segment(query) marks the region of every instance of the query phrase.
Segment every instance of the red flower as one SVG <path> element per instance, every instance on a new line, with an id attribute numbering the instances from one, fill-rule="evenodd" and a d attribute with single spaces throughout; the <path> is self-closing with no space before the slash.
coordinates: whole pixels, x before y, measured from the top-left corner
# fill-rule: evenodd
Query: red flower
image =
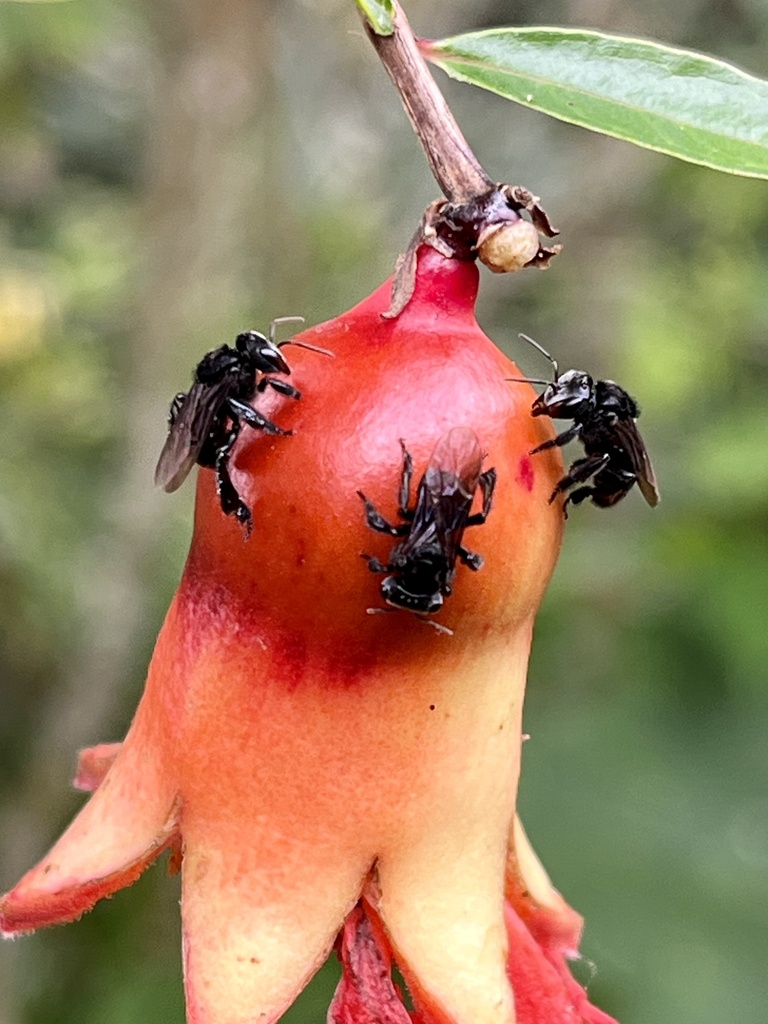
<path id="1" fill-rule="evenodd" d="M 563 515 L 546 501 L 563 469 L 558 453 L 527 454 L 551 432 L 550 423 L 530 417 L 531 389 L 504 381 L 519 372 L 480 331 L 473 316 L 477 268 L 422 248 L 414 296 L 398 319 L 381 318 L 389 303 L 389 284 L 341 317 L 309 330 L 301 337 L 336 353 L 334 362 L 294 348 L 294 378 L 304 395 L 298 403 L 271 392 L 258 397 L 259 409 L 295 435 L 275 438 L 244 428 L 231 461 L 233 481 L 253 512 L 255 531 L 247 544 L 237 523 L 220 512 L 212 471 L 200 471 L 193 541 L 182 580 L 158 640 L 142 701 L 124 743 L 94 748 L 83 755 L 77 781 L 95 793 L 53 849 L 0 903 L 0 924 L 7 935 L 77 918 L 101 898 L 130 883 L 164 848 L 183 858 L 184 969 L 189 1020 L 195 1024 L 239 1024 L 277 1019 L 321 964 L 338 936 L 345 974 L 330 1014 L 340 1024 L 409 1020 L 388 970 L 393 956 L 408 984 L 420 1022 L 500 1024 L 524 1024 L 606 1023 L 565 968 L 564 956 L 576 954 L 581 921 L 552 888 L 515 819 L 524 684 L 534 615 L 556 559 Z M 404 610 L 371 616 L 365 610 L 382 605 L 379 582 L 359 553 L 387 561 L 394 541 L 368 529 L 358 491 L 395 520 L 402 438 L 413 455 L 417 482 L 438 440 L 453 427 L 471 427 L 499 477 L 488 522 L 467 529 L 466 542 L 486 560 L 477 574 L 459 563 L 453 589 L 437 619 L 454 633 L 444 636 Z"/>

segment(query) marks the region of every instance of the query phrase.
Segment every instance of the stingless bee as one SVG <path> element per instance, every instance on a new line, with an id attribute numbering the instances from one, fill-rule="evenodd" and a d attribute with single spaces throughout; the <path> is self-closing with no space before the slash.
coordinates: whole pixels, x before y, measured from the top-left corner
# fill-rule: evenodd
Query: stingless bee
<path id="1" fill-rule="evenodd" d="M 660 500 L 653 468 L 644 443 L 635 423 L 640 411 L 634 399 L 620 386 L 609 380 L 595 380 L 584 371 L 572 369 L 560 374 L 556 360 L 533 339 L 521 334 L 522 338 L 536 348 L 552 363 L 554 374 L 552 381 L 528 378 L 514 378 L 509 380 L 546 385 L 545 390 L 533 403 L 532 416 L 549 415 L 552 419 L 573 419 L 573 425 L 554 438 L 543 442 L 529 453 L 534 454 L 578 439 L 584 447 L 585 457 L 574 461 L 551 495 L 550 504 L 561 494 L 569 492 L 562 508 L 566 516 L 569 502 L 577 505 L 589 498 L 598 507 L 610 507 L 621 501 L 636 483 L 648 504 L 654 508 Z"/>
<path id="2" fill-rule="evenodd" d="M 195 464 L 215 470 L 217 491 L 223 512 L 236 518 L 245 528 L 247 538 L 252 528 L 251 511 L 241 498 L 230 477 L 229 458 L 243 424 L 272 435 L 290 435 L 292 431 L 283 429 L 253 408 L 250 402 L 268 387 L 287 397 L 299 399 L 302 395 L 294 386 L 272 374 L 290 375 L 291 369 L 280 351 L 283 346 L 291 344 L 328 355 L 333 353 L 291 338 L 278 344 L 274 341 L 276 327 L 282 323 L 303 321 L 303 317 L 284 317 L 272 321 L 268 337 L 253 330 L 237 334 L 234 347 L 224 344 L 206 354 L 194 370 L 193 382 L 188 392 L 180 392 L 173 398 L 169 415 L 169 431 L 155 470 L 155 483 L 169 493 L 181 486 Z"/>
<path id="3" fill-rule="evenodd" d="M 432 615 L 440 610 L 446 597 L 451 594 L 457 559 L 474 571 L 481 569 L 483 558 L 463 547 L 463 536 L 466 528 L 484 523 L 490 511 L 496 476 L 494 468 L 481 472 L 484 453 L 475 432 L 467 427 L 454 427 L 439 439 L 430 457 L 425 471 L 418 484 L 415 505 L 410 506 L 413 459 L 402 441 L 403 464 L 398 494 L 398 514 L 404 522 L 394 526 L 378 512 L 362 491 L 357 492 L 364 503 L 367 524 L 373 530 L 403 539 L 394 546 L 386 564 L 369 555 L 364 555 L 372 572 L 389 574 L 380 584 L 381 595 L 388 605 L 423 615 Z M 471 514 L 471 508 L 478 486 L 484 498 L 481 511 Z"/>

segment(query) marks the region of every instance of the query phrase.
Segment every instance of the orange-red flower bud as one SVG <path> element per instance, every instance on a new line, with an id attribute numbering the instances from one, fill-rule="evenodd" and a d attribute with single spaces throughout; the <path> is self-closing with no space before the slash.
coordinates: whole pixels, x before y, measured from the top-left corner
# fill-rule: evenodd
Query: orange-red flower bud
<path id="1" fill-rule="evenodd" d="M 569 976 L 562 957 L 576 952 L 581 921 L 552 888 L 515 818 L 524 684 L 534 615 L 558 554 L 563 519 L 547 500 L 563 469 L 556 450 L 531 458 L 528 451 L 553 433 L 548 421 L 530 416 L 531 388 L 504 380 L 520 374 L 478 328 L 474 316 L 477 267 L 421 249 L 414 295 L 399 318 L 384 319 L 391 293 L 388 283 L 345 315 L 304 332 L 300 339 L 333 351 L 333 361 L 299 348 L 292 350 L 293 379 L 304 395 L 297 403 L 269 390 L 256 399 L 261 411 L 294 435 L 271 437 L 245 427 L 229 462 L 233 483 L 253 513 L 254 532 L 247 543 L 238 524 L 221 512 L 212 471 L 200 471 L 192 546 L 180 586 L 159 637 L 141 706 L 120 751 L 103 745 L 85 756 L 77 779 L 95 793 L 55 847 L 0 903 L 0 926 L 9 934 L 76 917 L 135 877 L 164 848 L 183 852 L 184 967 L 189 1019 L 194 1024 L 240 1024 L 275 1021 L 321 963 L 347 920 L 340 946 L 346 974 L 332 1011 L 339 1024 L 408 1020 L 387 974 L 393 956 L 412 990 L 419 1021 L 458 1024 L 513 1024 L 540 1024 L 606 1021 Z M 414 489 L 438 441 L 453 427 L 471 428 L 498 477 L 488 521 L 468 527 L 463 541 L 485 561 L 477 573 L 459 560 L 452 589 L 436 619 L 453 634 L 440 633 L 406 610 L 368 615 L 368 608 L 384 608 L 379 581 L 360 553 L 388 562 L 395 538 L 370 530 L 358 490 L 395 524 L 404 444 L 414 459 Z"/>

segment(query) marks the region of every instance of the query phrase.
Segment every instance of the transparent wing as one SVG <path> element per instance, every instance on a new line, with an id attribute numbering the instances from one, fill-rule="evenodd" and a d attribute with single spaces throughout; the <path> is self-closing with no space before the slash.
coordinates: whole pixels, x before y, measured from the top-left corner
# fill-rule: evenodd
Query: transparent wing
<path id="1" fill-rule="evenodd" d="M 430 458 L 424 478 L 428 490 L 434 500 L 439 501 L 456 493 L 461 493 L 464 498 L 472 498 L 477 487 L 483 459 L 483 454 L 477 435 L 470 427 L 455 427 L 444 434 L 437 443 Z"/>
<path id="2" fill-rule="evenodd" d="M 169 431 L 155 470 L 155 484 L 162 487 L 166 492 L 173 492 L 181 486 L 195 464 L 205 441 L 209 435 L 215 419 L 227 395 L 228 383 L 226 379 L 216 384 L 194 384 L 183 401 Z"/>
<path id="3" fill-rule="evenodd" d="M 660 497 L 652 464 L 643 440 L 633 419 L 617 419 L 613 428 L 616 436 L 622 447 L 630 457 L 640 490 L 648 504 L 653 508 L 659 503 Z"/>
<path id="4" fill-rule="evenodd" d="M 464 533 L 479 479 L 484 455 L 476 434 L 470 427 L 455 427 L 442 436 L 435 447 L 425 473 L 424 483 L 433 511 L 435 531 L 444 554 L 450 565 L 454 562 Z"/>

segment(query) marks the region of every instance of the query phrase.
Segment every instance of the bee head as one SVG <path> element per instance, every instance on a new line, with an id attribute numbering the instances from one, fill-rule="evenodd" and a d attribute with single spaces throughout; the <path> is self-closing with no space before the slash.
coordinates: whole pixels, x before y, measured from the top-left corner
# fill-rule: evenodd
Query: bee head
<path id="1" fill-rule="evenodd" d="M 548 415 L 553 418 L 574 419 L 586 413 L 594 404 L 594 381 L 587 373 L 573 369 L 565 372 L 548 385 L 542 395 L 537 398 L 532 407 L 532 415 Z"/>
<path id="2" fill-rule="evenodd" d="M 278 346 L 273 340 L 256 331 L 247 331 L 238 335 L 236 339 L 236 348 L 248 361 L 253 368 L 262 373 L 277 373 L 290 374 L 290 368 L 282 355 Z"/>

